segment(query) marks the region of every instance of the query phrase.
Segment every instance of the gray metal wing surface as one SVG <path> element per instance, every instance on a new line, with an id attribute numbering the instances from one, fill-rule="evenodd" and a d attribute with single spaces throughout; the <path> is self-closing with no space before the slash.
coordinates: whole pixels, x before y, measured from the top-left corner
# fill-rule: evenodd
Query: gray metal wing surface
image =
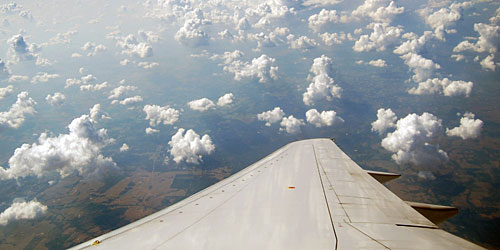
<path id="1" fill-rule="evenodd" d="M 480 247 L 440 229 L 373 178 L 346 155 L 331 139 L 313 139 L 290 143 L 259 161 L 228 178 L 205 189 L 167 208 L 128 225 L 74 247 L 74 249 L 288 249 L 480 249 Z"/>

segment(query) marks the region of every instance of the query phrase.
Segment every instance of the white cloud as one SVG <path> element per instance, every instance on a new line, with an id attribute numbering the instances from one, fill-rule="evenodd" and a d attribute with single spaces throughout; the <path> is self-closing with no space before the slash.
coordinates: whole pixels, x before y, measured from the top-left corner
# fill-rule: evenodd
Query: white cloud
<path id="1" fill-rule="evenodd" d="M 70 79 L 66 79 L 66 83 L 65 88 L 67 88 L 74 85 L 79 85 L 83 82 L 79 79 L 73 78 L 68 78 Z"/>
<path id="2" fill-rule="evenodd" d="M 435 70 L 440 69 L 440 65 L 436 63 L 429 59 L 423 58 L 421 55 L 413 53 L 410 53 L 400 56 L 414 73 L 414 76 L 411 78 L 416 82 L 421 82 L 429 78 L 430 78 L 434 71 Z"/>
<path id="3" fill-rule="evenodd" d="M 216 106 L 213 101 L 210 100 L 206 98 L 202 98 L 200 99 L 191 101 L 188 103 L 189 107 L 193 110 L 202 111 L 200 112 L 206 111 L 210 109 L 215 109 Z"/>
<path id="4" fill-rule="evenodd" d="M 312 15 L 308 18 L 309 26 L 313 31 L 318 32 L 320 31 L 322 27 L 330 23 L 335 23 L 339 22 L 340 18 L 337 14 L 336 10 L 330 10 L 322 9 L 318 14 L 314 14 Z"/>
<path id="5" fill-rule="evenodd" d="M 313 39 L 309 38 L 306 36 L 301 36 L 295 40 L 291 40 L 290 43 L 290 48 L 296 49 L 300 49 L 305 50 L 312 49 L 318 46 L 318 43 Z"/>
<path id="6" fill-rule="evenodd" d="M 8 82 L 10 83 L 19 82 L 24 82 L 22 81 L 26 82 L 29 81 L 29 77 L 28 76 L 18 75 L 11 75 L 9 78 Z"/>
<path id="7" fill-rule="evenodd" d="M 122 49 L 122 54 L 131 56 L 135 56 L 140 58 L 144 58 L 153 56 L 153 49 L 151 45 L 147 42 L 140 42 L 137 38 L 137 37 L 132 34 L 127 35 L 129 36 L 123 37 L 112 37 L 117 41 L 116 45 Z M 146 34 L 144 38 L 148 41 L 148 37 Z M 153 35 L 152 32 L 151 35 Z"/>
<path id="8" fill-rule="evenodd" d="M 493 62 L 494 56 L 494 54 L 490 54 L 481 61 L 480 64 L 483 70 L 486 70 L 495 71 L 496 67 L 496 65 L 494 61 Z"/>
<path id="9" fill-rule="evenodd" d="M 93 84 L 84 85 L 81 85 L 80 88 L 81 91 L 98 91 L 108 87 L 108 82 L 104 81 L 106 82 L 104 82 L 100 84 L 91 85 Z"/>
<path id="10" fill-rule="evenodd" d="M 10 95 L 13 91 L 14 90 L 13 85 L 9 85 L 3 88 L 0 88 L 0 100 L 1 100 L 5 97 Z"/>
<path id="11" fill-rule="evenodd" d="M 328 111 L 323 111 L 320 113 L 315 109 L 311 109 L 306 112 L 306 119 L 308 123 L 312 124 L 317 127 L 330 126 L 331 126 L 335 123 L 340 123 L 344 121 L 341 117 L 337 116 L 336 112 L 332 110 Z"/>
<path id="12" fill-rule="evenodd" d="M 128 145 L 125 143 L 120 147 L 120 152 L 125 152 L 129 150 L 130 149 Z"/>
<path id="13" fill-rule="evenodd" d="M 390 109 L 384 109 L 382 108 L 377 111 L 377 120 L 371 123 L 372 129 L 371 127 L 371 131 L 375 131 L 379 133 L 380 135 L 384 134 L 389 128 L 397 127 L 395 123 L 397 119 L 397 117 L 394 112 Z"/>
<path id="14" fill-rule="evenodd" d="M 290 117 L 283 117 L 282 122 L 281 120 L 280 126 L 285 128 L 280 128 L 280 130 L 285 130 L 287 133 L 292 134 L 297 134 L 301 131 L 300 126 L 306 125 L 302 119 L 298 119 L 296 118 L 292 115 L 288 116 Z"/>
<path id="15" fill-rule="evenodd" d="M 269 81 L 272 79 L 276 80 L 278 77 L 277 73 L 278 71 L 278 66 L 274 66 L 275 59 L 264 54 L 259 57 L 252 59 L 251 63 L 240 61 L 242 60 L 232 60 L 224 66 L 224 71 L 234 73 L 234 80 L 240 81 L 244 78 L 258 78 L 260 83 L 264 83 Z"/>
<path id="16" fill-rule="evenodd" d="M 457 62 L 464 60 L 465 60 L 465 56 L 461 54 L 454 54 L 450 56 L 452 57 L 450 58 L 454 58 Z"/>
<path id="17" fill-rule="evenodd" d="M 462 14 L 463 8 L 472 6 L 472 2 L 465 2 L 463 3 L 455 3 L 451 4 L 449 8 L 442 8 L 435 12 L 429 15 L 425 12 L 426 13 L 424 17 L 426 22 L 430 27 L 434 29 L 435 36 L 439 39 L 444 41 L 445 39 L 444 35 L 448 28 L 454 25 L 461 18 Z"/>
<path id="18" fill-rule="evenodd" d="M 53 45 L 56 44 L 67 44 L 71 43 L 71 36 L 73 36 L 77 34 L 78 32 L 75 30 L 71 30 L 63 33 L 56 33 L 58 34 L 54 37 L 49 39 L 49 43 Z"/>
<path id="19" fill-rule="evenodd" d="M 175 35 L 175 39 L 182 44 L 185 45 L 194 47 L 202 45 L 207 45 L 210 39 L 207 33 L 202 30 L 202 26 L 206 25 L 211 23 L 203 17 L 203 13 L 201 9 L 196 9 L 190 12 L 189 12 L 184 16 L 185 20 L 183 26 L 179 29 Z"/>
<path id="20" fill-rule="evenodd" d="M 145 69 L 151 69 L 160 65 L 159 63 L 155 62 L 140 62 L 137 64 L 140 68 L 141 67 Z"/>
<path id="21" fill-rule="evenodd" d="M 96 43 L 90 42 L 86 42 L 81 48 L 82 51 L 87 52 L 87 56 L 94 56 L 101 52 L 105 51 L 108 49 L 103 45 L 101 44 L 97 45 Z"/>
<path id="22" fill-rule="evenodd" d="M 403 31 L 401 28 L 387 25 L 386 23 L 373 23 L 373 32 L 369 35 L 363 35 L 354 43 L 353 50 L 357 52 L 370 51 L 374 49 L 378 51 L 384 51 L 389 46 L 399 41 L 399 37 L 400 37 Z"/>
<path id="23" fill-rule="evenodd" d="M 146 114 L 146 120 L 149 120 L 150 125 L 152 126 L 156 126 L 162 123 L 165 125 L 171 125 L 175 123 L 179 118 L 179 116 L 180 112 L 178 110 L 171 108 L 168 106 L 161 107 L 157 105 L 145 105 L 143 109 L 143 110 Z M 146 128 L 146 133 L 148 133 Z"/>
<path id="24" fill-rule="evenodd" d="M 48 94 L 45 99 L 49 104 L 53 106 L 57 106 L 61 105 L 65 102 L 66 98 L 67 97 L 63 94 L 59 92 L 57 92 L 52 95 Z"/>
<path id="25" fill-rule="evenodd" d="M 394 1 L 384 0 L 366 0 L 365 2 L 352 12 L 352 15 L 357 16 L 365 16 L 369 17 L 375 21 L 380 22 L 388 23 L 392 21 L 396 16 L 404 12 L 404 7 L 397 7 Z"/>
<path id="26" fill-rule="evenodd" d="M 314 7 L 327 6 L 335 5 L 344 1 L 342 0 L 304 0 L 303 2 L 302 0 L 302 5 L 305 6 L 310 6 Z"/>
<path id="27" fill-rule="evenodd" d="M 171 148 L 169 151 L 171 156 L 176 163 L 179 163 L 185 160 L 187 163 L 198 164 L 202 161 L 203 156 L 212 154 L 215 150 L 215 146 L 212 142 L 210 136 L 206 134 L 201 137 L 194 131 L 191 129 L 184 134 L 185 130 L 186 129 L 180 128 L 175 135 L 174 134 L 168 144 L 169 144 Z"/>
<path id="28" fill-rule="evenodd" d="M 382 59 L 377 59 L 379 60 L 372 60 L 367 63 L 370 65 L 376 67 L 385 67 L 387 66 L 386 61 Z"/>
<path id="29" fill-rule="evenodd" d="M 32 78 L 31 83 L 47 82 L 51 79 L 59 78 L 61 76 L 57 74 L 49 74 L 45 72 L 38 72 L 37 75 L 36 75 Z"/>
<path id="30" fill-rule="evenodd" d="M 483 121 L 479 119 L 474 119 L 475 115 L 469 112 L 466 112 L 463 116 L 460 121 L 460 126 L 456 127 L 452 129 L 446 129 L 446 135 L 450 136 L 454 136 L 461 137 L 463 140 L 476 138 L 479 137 L 482 129 L 483 123 Z"/>
<path id="31" fill-rule="evenodd" d="M 320 99 L 325 98 L 329 101 L 333 98 L 340 98 L 342 89 L 338 86 L 334 84 L 334 80 L 330 76 L 332 69 L 332 59 L 324 55 L 320 56 L 322 57 L 315 58 L 311 67 L 310 72 L 315 75 L 312 80 L 305 93 L 303 93 L 303 103 L 309 106 L 314 105 L 315 101 Z"/>
<path id="32" fill-rule="evenodd" d="M 335 44 L 342 44 L 345 39 L 347 38 L 345 33 L 344 32 L 334 33 L 330 33 L 326 32 L 324 33 L 319 35 L 320 37 L 326 45 L 331 46 L 332 46 Z"/>
<path id="33" fill-rule="evenodd" d="M 160 130 L 151 128 L 152 127 L 149 127 L 145 129 L 145 133 L 147 134 L 151 134 L 160 132 Z"/>
<path id="34" fill-rule="evenodd" d="M 462 95 L 468 98 L 473 88 L 473 82 L 457 81 L 452 81 L 447 78 L 441 79 L 435 78 L 433 79 L 428 79 L 424 82 L 420 82 L 417 87 L 412 88 L 408 90 L 408 93 L 416 95 L 433 94 L 437 93 L 442 94 L 445 96 L 455 96 Z"/>
<path id="35" fill-rule="evenodd" d="M 130 105 L 135 104 L 139 102 L 142 102 L 143 100 L 143 98 L 142 97 L 137 95 L 137 96 L 130 97 L 126 98 L 123 100 L 119 102 L 122 105 Z"/>
<path id="36" fill-rule="evenodd" d="M 387 150 L 393 153 L 392 158 L 399 164 L 411 163 L 417 165 L 437 165 L 446 162 L 448 158 L 447 154 L 436 145 L 431 144 L 432 139 L 442 134 L 443 130 L 441 123 L 443 122 L 435 116 L 425 112 L 420 116 L 414 114 L 410 114 L 396 122 L 396 131 L 387 134 L 386 138 L 383 139 L 381 145 Z"/>
<path id="37" fill-rule="evenodd" d="M 111 117 L 105 112 L 101 111 L 101 106 L 100 104 L 96 104 L 90 109 L 89 113 L 92 120 L 97 122 L 98 121 L 102 119 L 111 119 Z"/>
<path id="38" fill-rule="evenodd" d="M 285 114 L 283 110 L 281 108 L 277 107 L 276 107 L 272 110 L 266 111 L 257 115 L 258 120 L 262 121 L 266 121 L 266 126 L 271 126 L 272 123 L 275 123 L 279 121 L 283 118 Z"/>
<path id="39" fill-rule="evenodd" d="M 122 85 L 110 91 L 110 96 L 109 94 L 108 99 L 114 99 L 118 98 L 124 94 L 125 93 L 131 91 L 137 90 L 137 88 L 136 86 L 126 85 Z"/>
<path id="40" fill-rule="evenodd" d="M 1 58 L 0 61 L 0 81 L 4 79 L 9 78 L 10 74 L 10 70 L 9 69 L 5 63 Z"/>
<path id="41" fill-rule="evenodd" d="M 34 219 L 45 214 L 48 208 L 44 205 L 38 201 L 34 200 L 28 202 L 24 201 L 16 200 L 9 207 L 0 214 L 0 225 L 6 225 L 12 221 L 28 219 Z"/>
<path id="42" fill-rule="evenodd" d="M 233 103 L 234 95 L 231 93 L 227 93 L 219 98 L 217 104 L 219 106 L 227 106 Z"/>
<path id="43" fill-rule="evenodd" d="M 404 35 L 410 34 L 415 35 L 411 33 L 407 33 L 402 36 L 404 37 L 408 37 L 409 39 L 397 47 L 396 48 L 393 52 L 400 55 L 406 54 L 411 52 L 416 53 L 420 52 L 420 51 L 427 42 L 428 41 L 433 37 L 434 37 L 431 31 L 424 31 L 423 35 L 419 37 L 409 37 Z"/>
<path id="44" fill-rule="evenodd" d="M 33 99 L 28 96 L 28 92 L 22 92 L 17 95 L 17 100 L 15 104 L 13 104 L 9 110 L 4 112 L 0 112 L 0 129 L 4 127 L 8 127 L 17 129 L 24 123 L 26 114 L 33 114 L 36 112 L 34 108 L 36 103 Z"/>
<path id="45" fill-rule="evenodd" d="M 474 51 L 480 53 L 486 52 L 492 54 L 496 53 L 500 46 L 500 26 L 481 23 L 475 23 L 474 26 L 474 30 L 479 33 L 479 37 L 476 43 L 472 43 L 467 40 L 463 41 L 456 46 L 453 50 L 453 52 Z"/>
<path id="46" fill-rule="evenodd" d="M 82 174 L 96 174 L 101 170 L 105 168 L 115 167 L 116 165 L 110 157 L 104 157 L 101 153 L 101 148 L 113 142 L 113 139 L 108 138 L 106 129 L 97 129 L 95 126 L 97 121 L 91 119 L 89 115 L 84 115 L 74 119 L 68 126 L 69 130 L 69 134 L 62 134 L 52 137 L 46 133 L 42 133 L 37 142 L 31 144 L 24 144 L 15 150 L 8 162 L 10 167 L 6 169 L 0 167 L 0 179 L 16 179 L 28 176 L 35 176 L 40 177 L 56 171 L 63 178 L 75 172 Z"/>
<path id="47" fill-rule="evenodd" d="M 7 40 L 7 42 L 10 46 L 7 53 L 11 60 L 11 62 L 16 63 L 22 61 L 35 60 L 35 65 L 46 66 L 51 64 L 47 59 L 42 58 L 37 52 L 40 51 L 41 47 L 33 43 L 29 44 L 25 41 L 23 36 L 20 34 L 14 36 Z"/>

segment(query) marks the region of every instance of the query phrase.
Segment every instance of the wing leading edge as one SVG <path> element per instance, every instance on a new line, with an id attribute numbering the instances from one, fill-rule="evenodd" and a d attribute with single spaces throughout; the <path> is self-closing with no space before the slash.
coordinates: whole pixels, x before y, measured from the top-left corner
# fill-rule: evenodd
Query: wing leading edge
<path id="1" fill-rule="evenodd" d="M 400 248 L 423 249 L 481 249 L 478 246 L 444 231 L 439 228 L 386 188 L 362 169 L 329 139 L 313 139 L 291 143 L 232 176 L 201 191 L 167 208 L 121 228 L 76 246 L 72 249 L 352 249 L 356 248 L 385 249 Z"/>

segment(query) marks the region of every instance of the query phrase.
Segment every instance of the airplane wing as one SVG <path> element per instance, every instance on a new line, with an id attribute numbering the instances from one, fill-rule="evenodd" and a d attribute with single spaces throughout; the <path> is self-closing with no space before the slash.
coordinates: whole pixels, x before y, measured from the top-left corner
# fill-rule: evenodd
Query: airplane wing
<path id="1" fill-rule="evenodd" d="M 259 161 L 228 178 L 209 187 L 167 208 L 128 225 L 74 247 L 73 249 L 290 249 L 390 249 L 399 248 L 422 249 L 481 249 L 480 247 L 440 229 L 434 223 L 412 208 L 412 204 L 404 202 L 349 158 L 331 139 L 313 139 L 290 143 Z M 433 209 L 424 204 L 418 203 L 422 209 Z"/>

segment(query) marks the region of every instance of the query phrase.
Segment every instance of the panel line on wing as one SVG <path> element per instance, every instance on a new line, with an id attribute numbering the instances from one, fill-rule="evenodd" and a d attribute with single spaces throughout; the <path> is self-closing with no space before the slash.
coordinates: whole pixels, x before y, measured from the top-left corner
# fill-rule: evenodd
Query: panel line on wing
<path id="1" fill-rule="evenodd" d="M 322 179 L 321 174 L 319 167 L 319 164 L 316 153 L 316 148 L 315 150 L 314 144 L 312 144 L 316 165 L 316 167 L 318 171 L 318 175 L 321 183 L 324 196 L 330 219 L 333 231 L 335 238 L 335 249 L 337 249 L 338 245 L 338 239 L 335 228 L 333 218 L 327 197 L 324 184 Z"/>

